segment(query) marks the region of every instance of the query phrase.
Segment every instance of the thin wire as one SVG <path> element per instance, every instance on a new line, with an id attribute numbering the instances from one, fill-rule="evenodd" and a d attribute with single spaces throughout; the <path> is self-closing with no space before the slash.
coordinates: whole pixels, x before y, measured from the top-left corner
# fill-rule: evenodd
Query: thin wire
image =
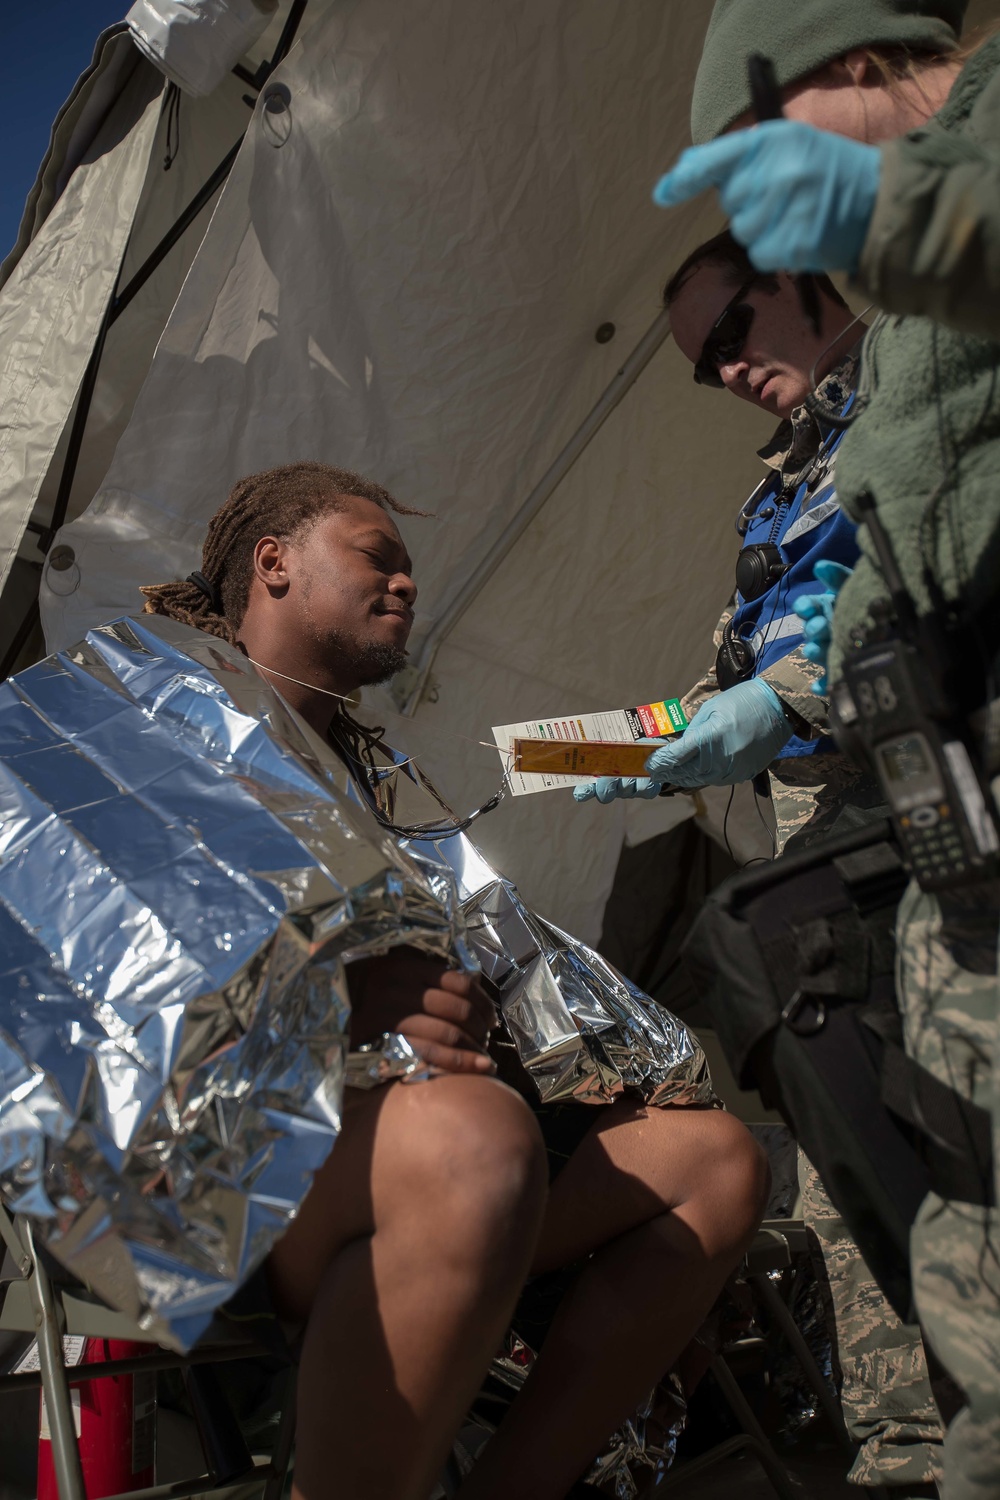
<path id="1" fill-rule="evenodd" d="M 874 304 L 869 304 L 819 352 L 811 368 L 810 375 L 811 393 L 806 399 L 805 404 L 811 415 L 837 430 L 846 430 L 868 406 L 868 400 L 860 399 L 857 394 L 849 412 L 835 412 L 826 406 L 815 394 L 819 383 L 817 377 L 818 366 L 825 355 L 857 324 L 873 309 Z"/>
<path id="2" fill-rule="evenodd" d="M 349 706 L 353 701 L 351 696 L 337 693 L 295 677 L 263 664 L 248 656 L 247 660 L 260 670 L 327 696 L 334 698 Z M 442 739 L 455 739 L 490 750 L 501 755 L 505 754 L 495 742 L 485 742 L 452 731 L 436 736 Z M 391 710 L 379 710 L 380 714 L 387 712 L 392 717 L 401 718 L 405 717 Z M 403 764 L 413 761 L 412 757 Z"/>
<path id="3" fill-rule="evenodd" d="M 401 837 L 431 840 L 450 837 L 464 831 L 481 816 L 496 809 L 508 791 L 513 767 L 510 755 L 497 792 L 465 818 L 452 818 L 447 822 L 405 825 L 396 823 L 379 806 L 377 798 L 384 771 L 396 771 L 412 764 L 416 778 L 428 791 L 434 792 L 412 756 L 383 768 L 366 762 L 360 744 L 336 743 L 331 732 L 330 741 L 342 754 L 349 769 L 362 787 L 366 787 L 370 795 L 369 807 L 378 824 Z M 246 660 L 262 671 L 333 698 L 345 706 L 351 702 L 348 696 L 292 676 L 257 661 L 247 655 Z M 440 737 L 462 739 L 503 754 L 497 746 L 455 734 Z M 368 734 L 377 744 L 382 731 L 369 732 L 351 721 L 356 739 L 363 733 Z M 350 719 L 346 707 L 340 717 Z M 330 731 L 338 727 L 335 720 Z M 387 753 L 391 753 L 390 747 L 384 746 Z"/>
<path id="4" fill-rule="evenodd" d="M 818 353 L 810 371 L 810 389 L 815 391 L 819 383 L 817 376 L 818 366 L 824 357 L 843 337 L 853 327 L 864 319 L 873 309 L 875 303 L 867 305 L 855 318 L 831 339 L 827 345 Z"/>
<path id="5" fill-rule="evenodd" d="M 733 803 L 736 787 L 734 783 L 731 787 L 724 815 L 722 832 L 726 848 L 733 862 L 738 868 L 742 868 L 731 845 L 728 834 L 728 825 L 730 813 Z"/>
<path id="6" fill-rule="evenodd" d="M 754 806 L 761 824 L 768 836 L 771 849 L 770 861 L 777 857 L 777 844 L 774 830 L 770 826 L 764 818 L 760 804 L 761 799 L 757 795 L 755 786 L 753 790 L 754 798 Z M 744 867 L 755 862 L 769 862 L 768 857 L 764 856 L 757 856 L 747 861 Z"/>

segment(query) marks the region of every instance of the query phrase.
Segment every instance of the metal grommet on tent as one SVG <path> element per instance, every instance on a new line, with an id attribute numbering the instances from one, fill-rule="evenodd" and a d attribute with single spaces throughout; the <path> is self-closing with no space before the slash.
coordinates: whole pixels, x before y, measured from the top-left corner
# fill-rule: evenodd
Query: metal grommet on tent
<path id="1" fill-rule="evenodd" d="M 289 138 L 292 129 L 291 96 L 289 88 L 284 83 L 275 83 L 268 86 L 262 97 L 261 125 L 263 134 L 270 144 L 276 148 L 283 146 Z"/>
<path id="2" fill-rule="evenodd" d="M 72 594 L 79 587 L 81 575 L 73 547 L 63 544 L 52 549 L 47 557 L 45 567 L 45 583 L 51 592 L 62 597 Z"/>

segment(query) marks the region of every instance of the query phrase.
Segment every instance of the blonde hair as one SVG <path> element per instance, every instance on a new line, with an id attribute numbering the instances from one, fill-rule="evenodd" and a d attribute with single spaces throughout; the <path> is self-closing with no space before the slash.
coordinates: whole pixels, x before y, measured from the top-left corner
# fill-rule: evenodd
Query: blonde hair
<path id="1" fill-rule="evenodd" d="M 862 49 L 866 60 L 879 75 L 885 88 L 891 93 L 899 93 L 900 85 L 909 83 L 922 93 L 921 75 L 929 69 L 946 64 L 956 64 L 960 69 L 976 54 L 985 43 L 1000 32 L 1000 21 L 975 29 L 963 42 L 948 50 L 919 50 L 904 45 L 883 48 L 873 47 Z"/>

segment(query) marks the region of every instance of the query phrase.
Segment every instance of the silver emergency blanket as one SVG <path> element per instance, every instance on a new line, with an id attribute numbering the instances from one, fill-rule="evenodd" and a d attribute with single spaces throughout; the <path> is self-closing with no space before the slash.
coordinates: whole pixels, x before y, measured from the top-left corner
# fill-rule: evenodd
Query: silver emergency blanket
<path id="1" fill-rule="evenodd" d="M 585 1475 L 586 1482 L 617 1500 L 637 1500 L 638 1494 L 651 1495 L 656 1491 L 676 1457 L 677 1444 L 687 1425 L 687 1403 L 679 1375 L 672 1369 L 642 1402 L 635 1413 L 613 1433 Z M 505 1336 L 503 1346 L 490 1364 L 490 1375 L 516 1394 L 524 1385 L 537 1357 L 535 1351 L 511 1328 Z"/>
<path id="2" fill-rule="evenodd" d="M 512 884 L 492 868 L 465 833 L 435 843 L 407 842 L 428 863 L 436 859 L 455 876 L 465 913 L 468 939 L 487 979 L 499 994 L 499 1007 L 518 1054 L 543 1103 L 570 1101 L 604 1105 L 625 1094 L 653 1105 L 714 1103 L 715 1099 L 703 1049 L 685 1025 L 620 974 L 596 952 L 529 910 Z M 412 765 L 401 757 L 394 775 L 394 815 L 400 822 L 439 821 L 447 806 L 423 776 L 408 774 Z"/>
<path id="3" fill-rule="evenodd" d="M 702 1050 L 684 1027 L 583 946 L 535 916 L 462 834 L 433 842 L 401 839 L 379 825 L 340 760 L 288 707 L 235 648 L 166 619 L 145 616 L 113 623 L 0 685 L 0 1196 L 10 1210 L 32 1216 L 37 1236 L 62 1264 L 163 1342 L 189 1348 L 224 1302 L 260 1263 L 294 1214 L 339 1131 L 349 1007 L 344 965 L 403 942 L 485 974 L 499 992 L 506 1025 L 542 1098 L 607 1102 L 626 1092 L 652 1103 L 711 1102 L 711 1087 Z M 441 809 L 425 785 L 391 766 L 401 820 L 407 798 Z"/>
<path id="4" fill-rule="evenodd" d="M 343 964 L 402 942 L 472 966 L 452 878 L 388 836 L 316 759 L 300 724 L 237 650 L 172 622 L 147 617 L 113 624 L 0 685 L 0 1195 L 10 1210 L 31 1215 L 42 1243 L 111 1305 L 132 1315 L 159 1340 L 186 1348 L 264 1256 L 296 1210 L 339 1130 L 348 1003 Z"/>

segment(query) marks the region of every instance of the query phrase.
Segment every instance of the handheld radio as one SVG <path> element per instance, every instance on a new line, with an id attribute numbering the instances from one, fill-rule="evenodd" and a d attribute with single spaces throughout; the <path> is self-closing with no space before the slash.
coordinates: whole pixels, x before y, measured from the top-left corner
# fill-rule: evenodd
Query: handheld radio
<path id="1" fill-rule="evenodd" d="M 882 785 L 909 868 L 923 891 L 943 890 L 987 879 L 1000 870 L 1000 826 L 989 785 L 980 768 L 978 750 L 950 684 L 956 677 L 948 662 L 947 637 L 939 620 L 918 616 L 869 493 L 860 495 L 857 502 L 876 550 L 891 597 L 872 606 L 876 626 L 859 637 L 842 662 L 843 676 L 834 689 L 830 709 L 832 730 L 842 750 L 870 765 Z"/>

